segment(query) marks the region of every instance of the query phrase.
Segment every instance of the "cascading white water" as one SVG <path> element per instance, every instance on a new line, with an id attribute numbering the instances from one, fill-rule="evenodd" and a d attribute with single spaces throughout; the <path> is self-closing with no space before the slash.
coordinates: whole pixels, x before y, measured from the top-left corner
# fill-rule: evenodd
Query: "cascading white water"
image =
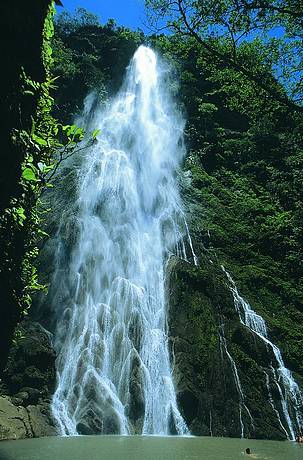
<path id="1" fill-rule="evenodd" d="M 82 120 L 89 130 L 100 128 L 99 141 L 84 154 L 78 174 L 78 187 L 75 206 L 73 241 L 65 236 L 66 221 L 63 215 L 57 237 L 56 269 L 53 276 L 51 293 L 55 291 L 54 300 L 58 321 L 55 337 L 55 346 L 58 353 L 57 368 L 58 375 L 57 386 L 52 403 L 53 414 L 62 434 L 88 433 L 188 434 L 188 429 L 178 409 L 170 362 L 167 332 L 164 279 L 165 264 L 170 253 L 174 252 L 186 259 L 183 237 L 188 234 L 176 181 L 176 173 L 184 154 L 182 139 L 184 123 L 170 99 L 163 72 L 154 51 L 141 45 L 137 50 L 129 67 L 123 87 L 115 99 L 104 110 L 91 113 Z"/>
<path id="2" fill-rule="evenodd" d="M 281 406 L 284 418 L 287 425 L 287 431 L 283 425 L 278 411 L 274 406 L 272 396 L 269 385 L 269 376 L 266 371 L 266 384 L 269 394 L 269 402 L 277 416 L 280 424 L 285 432 L 286 430 L 289 436 L 293 441 L 295 438 L 295 429 L 303 430 L 303 418 L 302 414 L 303 406 L 303 398 L 299 388 L 290 371 L 286 368 L 279 348 L 269 340 L 266 323 L 262 317 L 256 313 L 239 293 L 235 283 L 230 274 L 229 274 L 222 265 L 222 269 L 226 275 L 229 282 L 234 301 L 235 307 L 239 315 L 241 323 L 246 325 L 252 331 L 262 339 L 262 340 L 272 351 L 276 361 L 277 367 L 271 367 L 271 373 L 279 393 Z"/>

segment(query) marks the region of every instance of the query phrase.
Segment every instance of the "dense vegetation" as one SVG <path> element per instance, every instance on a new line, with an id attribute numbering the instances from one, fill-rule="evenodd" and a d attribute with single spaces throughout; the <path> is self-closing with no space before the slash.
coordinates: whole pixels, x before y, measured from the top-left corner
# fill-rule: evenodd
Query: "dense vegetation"
<path id="1" fill-rule="evenodd" d="M 1 193 L 0 218 L 0 255 L 1 317 L 2 317 L 0 339 L 1 352 L 0 359 L 0 371 L 6 363 L 8 348 L 18 322 L 26 314 L 31 302 L 31 293 L 40 288 L 34 263 L 38 251 L 37 246 L 43 235 L 41 228 L 41 214 L 37 210 L 36 204 L 42 188 L 45 187 L 43 168 L 51 162 L 51 147 L 46 140 L 53 137 L 55 123 L 50 114 L 52 99 L 49 93 L 52 83 L 50 72 L 51 56 L 50 40 L 53 32 L 53 15 L 54 9 L 50 1 L 46 0 L 32 12 L 32 2 L 19 8 L 17 5 L 12 8 L 5 4 L 1 5 L 1 39 L 7 46 L 5 61 L 3 65 L 1 92 L 1 114 L 3 121 L 2 130 L 3 134 L 2 163 L 0 178 Z M 37 24 L 32 33 L 32 21 Z"/>

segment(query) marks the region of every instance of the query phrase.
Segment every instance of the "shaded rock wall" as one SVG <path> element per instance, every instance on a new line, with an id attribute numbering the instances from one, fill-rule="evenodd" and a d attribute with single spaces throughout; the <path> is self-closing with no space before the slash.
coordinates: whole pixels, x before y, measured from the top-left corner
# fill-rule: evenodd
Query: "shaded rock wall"
<path id="1" fill-rule="evenodd" d="M 275 277 L 274 266 L 267 262 L 265 269 L 241 256 L 242 236 L 232 232 L 242 222 L 237 214 L 232 213 L 229 206 L 234 190 L 225 190 L 223 185 L 195 163 L 187 161 L 186 172 L 181 180 L 194 247 L 200 262 L 199 268 L 184 261 L 170 260 L 168 273 L 169 307 L 169 323 L 172 353 L 174 357 L 179 401 L 181 409 L 194 435 L 241 436 L 240 407 L 244 426 L 244 436 L 269 439 L 286 439 L 286 434 L 273 407 L 278 410 L 283 426 L 288 427 L 284 416 L 279 391 L 272 377 L 268 379 L 265 374 L 272 375 L 271 366 L 278 367 L 272 349 L 240 322 L 226 278 L 221 268 L 221 263 L 230 271 L 236 282 L 240 292 L 252 306 L 266 321 L 270 338 L 280 348 L 284 361 L 303 391 L 302 354 L 298 355 L 298 347 L 302 339 L 302 313 L 294 302 L 293 289 L 289 289 L 287 296 L 282 295 L 283 284 Z M 230 357 L 236 365 L 244 396 L 242 403 L 239 394 Z M 261 262 L 268 261 L 259 250 L 257 256 Z M 229 244 L 225 241 L 230 234 L 235 238 Z"/>
<path id="2" fill-rule="evenodd" d="M 216 263 L 211 263 L 204 257 L 201 261 L 201 266 L 196 267 L 184 261 L 173 259 L 169 263 L 168 276 L 169 296 L 170 300 L 169 315 L 170 340 L 177 386 L 179 405 L 192 433 L 196 435 L 206 435 L 240 437 L 241 433 L 240 414 L 241 410 L 245 437 L 285 439 L 286 436 L 270 404 L 265 375 L 263 368 L 268 368 L 271 364 L 272 356 L 265 346 L 262 340 L 257 337 L 247 328 L 240 323 L 234 305 L 231 293 L 227 286 L 224 273 Z M 235 362 L 245 400 L 241 400 L 229 354 Z M 252 416 L 252 421 L 245 405 Z"/>
<path id="3" fill-rule="evenodd" d="M 25 249 L 27 236 L 23 228 L 13 230 L 14 220 L 10 217 L 10 212 L 23 192 L 19 183 L 21 174 L 21 164 L 25 154 L 24 146 L 16 141 L 15 131 L 30 130 L 37 103 L 37 96 L 21 90 L 23 84 L 21 76 L 23 71 L 32 79 L 38 82 L 45 82 L 46 74 L 42 58 L 43 26 L 51 0 L 42 0 L 38 2 L 34 0 L 20 1 L 0 3 L 0 42 L 3 52 L 1 57 L 0 96 L 1 140 L 0 159 L 1 164 L 0 173 L 0 313 L 1 317 L 0 328 L 0 372 L 4 368 L 8 354 L 10 342 L 16 325 L 20 318 L 20 308 L 18 304 L 18 299 L 22 293 L 21 267 Z"/>
<path id="4" fill-rule="evenodd" d="M 20 335 L 17 342 L 12 346 L 9 357 L 7 367 L 0 385 L 0 392 L 4 396 L 0 396 L 0 439 L 15 439 L 55 435 L 56 431 L 52 419 L 50 411 L 50 400 L 55 384 L 55 354 L 52 347 L 50 335 L 37 323 L 27 320 L 20 324 Z"/>

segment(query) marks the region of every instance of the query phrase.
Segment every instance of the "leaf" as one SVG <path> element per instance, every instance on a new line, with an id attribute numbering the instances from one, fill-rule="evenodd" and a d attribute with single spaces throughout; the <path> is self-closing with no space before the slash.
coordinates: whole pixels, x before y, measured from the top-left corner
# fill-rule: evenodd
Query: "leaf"
<path id="1" fill-rule="evenodd" d="M 62 125 L 62 130 L 65 131 L 67 136 L 68 136 L 72 133 L 73 127 L 72 125 L 64 125 L 63 127 Z"/>
<path id="2" fill-rule="evenodd" d="M 31 117 L 32 122 L 31 131 L 31 135 L 32 137 L 34 133 L 36 128 L 36 123 L 33 117 Z"/>
<path id="3" fill-rule="evenodd" d="M 23 207 L 16 208 L 14 208 L 14 210 L 16 214 L 14 217 L 15 221 L 22 227 L 24 226 L 24 221 L 26 220 L 25 209 Z"/>
<path id="4" fill-rule="evenodd" d="M 46 140 L 34 134 L 33 133 L 32 138 L 36 143 L 37 143 L 42 146 L 46 146 L 48 145 Z"/>
<path id="5" fill-rule="evenodd" d="M 80 136 L 83 135 L 83 129 L 81 128 L 77 128 L 75 131 L 74 135 L 76 136 Z"/>
<path id="6" fill-rule="evenodd" d="M 83 129 L 75 126 L 75 128 L 73 132 L 73 139 L 76 138 L 78 138 L 78 141 L 82 140 L 84 137 L 84 133 Z"/>
<path id="7" fill-rule="evenodd" d="M 16 211 L 18 215 L 21 219 L 21 220 L 25 220 L 26 218 L 25 213 L 24 215 L 25 209 L 22 207 L 18 207 Z"/>
<path id="8" fill-rule="evenodd" d="M 49 234 L 44 231 L 40 229 L 38 229 L 38 235 L 46 237 L 49 237 Z"/>
<path id="9" fill-rule="evenodd" d="M 101 131 L 101 130 L 97 128 L 97 129 L 94 130 L 92 134 L 93 141 L 94 140 L 95 140 Z"/>
<path id="10" fill-rule="evenodd" d="M 27 181 L 36 181 L 38 180 L 34 172 L 31 168 L 25 168 L 22 174 L 22 178 L 26 180 Z"/>
<path id="11" fill-rule="evenodd" d="M 27 90 L 26 89 L 23 93 L 24 95 L 28 95 L 33 96 L 35 95 L 33 91 Z"/>

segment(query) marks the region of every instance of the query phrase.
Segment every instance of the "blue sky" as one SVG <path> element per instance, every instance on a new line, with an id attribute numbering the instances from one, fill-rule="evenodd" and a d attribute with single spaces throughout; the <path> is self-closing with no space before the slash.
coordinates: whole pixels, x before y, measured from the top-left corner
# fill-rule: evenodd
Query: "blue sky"
<path id="1" fill-rule="evenodd" d="M 64 10 L 62 7 L 57 7 L 58 12 L 65 10 L 72 12 L 78 7 L 82 7 L 93 13 L 98 15 L 101 23 L 104 23 L 111 18 L 115 19 L 118 25 L 123 25 L 135 29 L 140 28 L 146 31 L 146 27 L 144 25 L 144 0 L 61 0 L 64 6 Z"/>

